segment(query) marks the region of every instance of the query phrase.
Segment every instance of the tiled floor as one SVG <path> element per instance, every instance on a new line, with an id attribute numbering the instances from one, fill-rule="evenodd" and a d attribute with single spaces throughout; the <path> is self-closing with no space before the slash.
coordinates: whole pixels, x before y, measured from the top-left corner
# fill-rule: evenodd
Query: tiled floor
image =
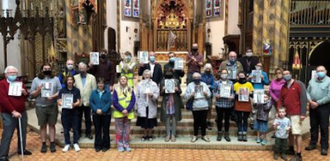
<path id="1" fill-rule="evenodd" d="M 135 149 L 131 152 L 118 153 L 116 149 L 112 149 L 106 152 L 101 152 L 97 153 L 91 148 L 87 149 L 83 149 L 77 153 L 71 148 L 69 152 L 65 153 L 61 152 L 61 147 L 57 147 L 57 153 L 52 153 L 48 152 L 44 154 L 39 151 L 41 146 L 39 134 L 33 132 L 29 132 L 27 138 L 27 149 L 31 151 L 34 154 L 31 156 L 26 156 L 24 160 L 33 161 L 119 161 L 124 160 L 126 161 L 131 160 L 135 161 L 142 160 L 153 161 L 188 160 L 194 161 L 203 160 L 228 160 L 257 161 L 272 160 L 272 151 L 265 151 L 231 150 L 200 150 L 178 149 Z M 302 151 L 303 160 L 324 161 L 330 160 L 330 155 L 325 157 L 321 156 L 318 150 L 312 151 Z M 15 135 L 13 136 L 10 152 L 10 160 L 18 161 L 22 158 L 16 154 L 17 146 L 17 136 Z M 304 140 L 303 144 L 304 148 L 308 143 L 308 140 Z M 0 130 L 0 134 L 3 132 Z"/>

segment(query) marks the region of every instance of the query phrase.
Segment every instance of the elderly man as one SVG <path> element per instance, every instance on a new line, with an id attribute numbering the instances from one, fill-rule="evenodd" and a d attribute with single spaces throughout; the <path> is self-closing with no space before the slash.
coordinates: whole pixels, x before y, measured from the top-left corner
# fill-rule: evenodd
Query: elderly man
<path id="1" fill-rule="evenodd" d="M 147 64 L 140 64 L 140 67 L 138 72 L 139 76 L 142 76 L 143 72 L 147 69 L 150 70 L 152 82 L 153 80 L 158 86 L 159 84 L 163 78 L 162 69 L 161 65 L 158 63 L 156 63 L 155 54 L 152 50 L 150 53 L 149 51 L 149 63 Z"/>
<path id="2" fill-rule="evenodd" d="M 23 93 L 20 95 L 15 95 L 9 94 L 9 88 L 10 84 L 14 82 L 20 82 L 16 80 L 18 74 L 18 70 L 13 66 L 8 66 L 5 70 L 5 77 L 7 78 L 0 81 L 0 102 L 1 112 L 3 124 L 3 130 L 0 147 L 0 161 L 7 161 L 12 137 L 16 127 L 18 131 L 22 130 L 22 139 L 23 145 L 21 144 L 19 135 L 17 136 L 18 140 L 18 153 L 21 154 L 22 152 L 20 147 L 23 146 L 23 154 L 26 155 L 31 155 L 32 153 L 25 149 L 26 143 L 27 114 L 25 110 L 25 98 L 29 95 L 26 89 L 22 83 L 21 91 L 15 91 Z M 22 129 L 19 129 L 18 122 L 19 117 L 21 119 Z"/>
<path id="3" fill-rule="evenodd" d="M 292 79 L 292 73 L 288 70 L 284 70 L 283 73 L 283 77 L 286 82 L 283 86 L 280 93 L 279 100 L 277 104 L 277 109 L 280 109 L 283 105 L 286 109 L 286 112 L 287 116 L 291 121 L 292 126 L 291 129 L 292 129 L 290 134 L 289 137 L 290 146 L 288 152 L 287 150 L 287 154 L 291 154 L 293 155 L 295 154 L 293 142 L 293 138 L 297 147 L 297 151 L 296 155 L 295 160 L 298 161 L 302 160 L 301 152 L 302 140 L 302 121 L 305 119 L 306 115 L 307 98 L 305 85 L 300 81 Z"/>
<path id="4" fill-rule="evenodd" d="M 251 49 L 249 48 L 248 47 L 245 54 L 246 55 L 242 57 L 237 60 L 242 64 L 244 72 L 248 74 L 250 74 L 252 71 L 253 70 L 257 69 L 255 68 L 259 60 L 258 59 L 258 58 L 253 56 L 253 53 Z"/>
<path id="5" fill-rule="evenodd" d="M 61 83 L 63 89 L 66 86 L 64 80 L 65 77 L 70 75 L 73 76 L 79 73 L 75 70 L 75 62 L 73 60 L 69 59 L 69 61 L 68 59 L 66 63 L 66 67 L 65 71 L 64 71 L 58 75 L 58 77 Z"/>
<path id="6" fill-rule="evenodd" d="M 196 43 L 194 43 L 192 47 L 192 51 L 187 56 L 186 64 L 188 67 L 187 80 L 186 80 L 187 85 L 191 82 L 193 78 L 192 77 L 193 73 L 197 72 L 199 73 L 201 72 L 201 68 L 203 65 L 203 57 L 198 51 L 198 44 Z"/>
<path id="7" fill-rule="evenodd" d="M 327 155 L 329 136 L 328 127 L 329 127 L 330 95 L 330 79 L 327 75 L 327 71 L 324 66 L 318 66 L 316 70 L 317 78 L 312 78 L 309 83 L 307 90 L 307 96 L 310 107 L 310 125 L 311 127 L 310 132 L 311 136 L 310 143 L 304 150 L 312 150 L 316 149 L 316 145 L 318 141 L 318 132 L 320 126 L 321 134 L 321 155 Z"/>
<path id="8" fill-rule="evenodd" d="M 80 90 L 81 100 L 80 107 L 78 107 L 80 115 L 79 123 L 78 124 L 79 136 L 81 136 L 81 126 L 83 114 L 85 117 L 85 125 L 86 127 L 85 132 L 85 136 L 90 139 L 94 139 L 93 138 L 91 134 L 91 110 L 89 101 L 93 90 L 97 88 L 96 82 L 96 78 L 92 75 L 87 73 L 87 66 L 85 63 L 81 62 L 79 64 L 79 70 L 80 74 L 74 76 L 75 82 L 75 86 Z"/>
<path id="9" fill-rule="evenodd" d="M 219 68 L 219 71 L 225 70 L 224 69 L 228 71 L 228 79 L 234 83 L 238 80 L 236 80 L 236 76 L 239 72 L 243 71 L 243 67 L 241 63 L 238 61 L 237 60 L 237 56 L 236 52 L 232 51 L 229 54 L 229 60 L 223 61 L 221 64 Z"/>

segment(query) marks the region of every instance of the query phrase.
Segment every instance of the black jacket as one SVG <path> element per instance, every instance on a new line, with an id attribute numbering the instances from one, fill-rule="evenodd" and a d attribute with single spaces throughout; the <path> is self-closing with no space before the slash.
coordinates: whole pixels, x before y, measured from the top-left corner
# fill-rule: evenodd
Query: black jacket
<path id="1" fill-rule="evenodd" d="M 253 71 L 251 70 L 255 70 L 255 67 L 259 61 L 258 58 L 252 56 L 249 61 L 250 63 L 250 67 L 248 64 L 248 57 L 244 56 L 238 59 L 238 61 L 242 64 L 244 72 L 247 74 L 249 74 Z"/>
<path id="2" fill-rule="evenodd" d="M 175 70 L 173 73 L 173 78 L 174 78 L 180 81 L 179 82 L 181 85 L 181 76 L 182 78 L 185 74 L 186 73 L 182 70 Z M 172 64 L 168 63 L 164 65 L 164 74 L 166 70 L 170 68 L 171 69 L 175 68 L 174 67 L 174 64 Z"/>
<path id="3" fill-rule="evenodd" d="M 153 74 L 152 77 L 151 75 L 153 81 L 158 85 L 159 85 L 159 84 L 163 78 L 162 68 L 160 64 L 159 63 L 155 63 Z M 149 64 L 144 64 L 144 66 L 139 68 L 138 72 L 139 76 L 142 76 L 145 69 L 146 71 L 146 69 L 150 70 L 150 64 L 148 63 Z"/>

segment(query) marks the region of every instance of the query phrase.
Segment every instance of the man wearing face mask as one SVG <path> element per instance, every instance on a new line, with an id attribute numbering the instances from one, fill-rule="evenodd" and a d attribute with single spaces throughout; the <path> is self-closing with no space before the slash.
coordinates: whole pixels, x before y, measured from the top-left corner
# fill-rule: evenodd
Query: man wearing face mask
<path id="1" fill-rule="evenodd" d="M 297 152 L 296 155 L 295 160 L 302 160 L 301 152 L 302 140 L 302 122 L 305 118 L 306 117 L 307 103 L 307 98 L 305 85 L 300 81 L 292 79 L 292 73 L 288 70 L 284 70 L 283 73 L 283 77 L 286 82 L 282 87 L 278 103 L 277 104 L 277 109 L 284 107 L 286 108 L 286 112 L 288 117 L 291 121 L 292 125 L 291 132 L 289 136 L 289 144 L 290 146 L 288 152 L 287 150 L 287 154 L 293 155 L 295 154 L 294 147 L 293 143 L 295 143 L 297 148 Z"/>
<path id="2" fill-rule="evenodd" d="M 242 64 L 244 72 L 248 74 L 250 74 L 253 70 L 257 69 L 255 67 L 257 64 L 259 60 L 257 59 L 259 58 L 254 57 L 253 54 L 252 50 L 249 48 L 248 47 L 245 54 L 246 55 L 242 57 L 237 60 Z"/>
<path id="3" fill-rule="evenodd" d="M 164 73 L 169 69 L 171 69 L 173 73 L 173 78 L 177 79 L 178 80 L 179 80 L 180 85 L 181 83 L 181 76 L 182 78 L 185 74 L 186 73 L 182 70 L 175 70 L 174 67 L 175 60 L 175 56 L 174 52 L 169 52 L 168 58 L 169 56 L 169 61 L 168 63 L 164 65 Z"/>
<path id="4" fill-rule="evenodd" d="M 135 63 L 132 59 L 132 54 L 128 51 L 127 50 L 124 54 L 124 58 L 123 59 L 120 63 L 119 66 L 119 70 L 120 74 L 126 76 L 128 80 L 128 86 L 132 88 L 134 88 L 134 68 L 136 64 Z"/>
<path id="5" fill-rule="evenodd" d="M 158 86 L 161 81 L 163 77 L 162 68 L 160 64 L 156 62 L 155 58 L 155 54 L 152 50 L 150 53 L 149 51 L 149 63 L 147 64 L 140 64 L 140 67 L 138 72 L 139 76 L 142 76 L 145 69 L 146 71 L 146 69 L 150 70 L 151 76 L 151 78 Z"/>
<path id="6" fill-rule="evenodd" d="M 58 75 L 58 77 L 61 83 L 63 89 L 66 86 L 64 80 L 65 77 L 70 75 L 73 76 L 79 73 L 78 72 L 78 71 L 75 70 L 75 62 L 73 60 L 69 59 L 69 61 L 68 59 L 66 63 L 66 67 L 65 71 L 64 71 Z"/>
<path id="7" fill-rule="evenodd" d="M 27 118 L 27 114 L 25 110 L 25 100 L 29 94 L 22 82 L 22 87 L 21 92 L 23 93 L 19 96 L 8 95 L 10 83 L 15 82 L 19 82 L 17 81 L 18 69 L 13 66 L 8 66 L 5 70 L 5 77 L 7 78 L 0 81 L 0 105 L 1 113 L 3 124 L 3 130 L 1 139 L 0 150 L 0 160 L 7 161 L 12 137 L 15 130 L 17 127 L 17 131 L 22 130 L 23 154 L 26 155 L 31 155 L 32 153 L 25 149 L 26 143 L 26 138 Z M 22 125 L 22 129 L 18 129 L 18 118 L 20 118 Z M 21 146 L 19 141 L 18 144 L 18 153 L 20 154 L 22 153 L 20 148 Z M 21 138 L 18 135 L 17 138 Z"/>
<path id="8" fill-rule="evenodd" d="M 220 64 L 219 71 L 226 70 L 228 71 L 228 79 L 234 83 L 237 81 L 236 77 L 238 73 L 243 71 L 243 67 L 241 63 L 240 62 L 235 59 L 237 59 L 237 55 L 235 51 L 231 51 L 230 53 L 229 51 L 229 60 L 224 61 Z"/>
<path id="9" fill-rule="evenodd" d="M 89 63 L 89 68 L 88 73 L 90 73 L 94 75 L 95 77 L 95 79 L 99 79 L 101 77 L 105 79 L 105 89 L 108 90 L 112 91 L 113 90 L 113 86 L 115 82 L 115 79 L 116 75 L 114 69 L 115 69 L 115 65 L 107 58 L 107 51 L 106 49 L 102 49 L 100 53 L 100 58 L 99 65 L 92 65 L 92 63 Z M 111 55 L 112 54 L 116 55 L 116 51 L 112 51 Z"/>
<path id="10" fill-rule="evenodd" d="M 198 44 L 196 43 L 194 43 L 192 47 L 192 51 L 187 56 L 186 65 L 188 66 L 187 81 L 186 79 L 187 86 L 191 81 L 192 83 L 192 77 L 193 73 L 197 72 L 199 73 L 201 72 L 201 68 L 203 65 L 203 57 L 198 51 Z"/>
<path id="11" fill-rule="evenodd" d="M 320 126 L 321 136 L 321 155 L 327 155 L 329 138 L 329 134 L 328 129 L 329 125 L 330 97 L 330 79 L 327 75 L 327 71 L 324 66 L 318 66 L 316 70 L 317 78 L 312 78 L 309 83 L 307 90 L 307 97 L 309 102 L 310 108 L 310 125 L 311 127 L 310 132 L 311 136 L 310 143 L 304 150 L 312 150 L 316 149 L 316 147 L 318 140 L 318 132 Z"/>

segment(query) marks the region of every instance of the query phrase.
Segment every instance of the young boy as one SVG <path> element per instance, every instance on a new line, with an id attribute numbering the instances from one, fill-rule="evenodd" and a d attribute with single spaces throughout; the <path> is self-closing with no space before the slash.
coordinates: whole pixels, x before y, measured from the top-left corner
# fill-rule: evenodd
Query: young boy
<path id="1" fill-rule="evenodd" d="M 282 107 L 278 110 L 278 117 L 280 118 L 276 118 L 273 124 L 273 126 L 276 130 L 275 136 L 276 136 L 274 148 L 274 159 L 277 160 L 278 158 L 277 154 L 280 153 L 283 160 L 287 160 L 286 157 L 286 152 L 288 141 L 289 132 L 291 128 L 291 124 L 290 120 L 286 117 L 285 118 L 286 113 L 286 109 Z"/>
<path id="2" fill-rule="evenodd" d="M 264 103 L 258 103 L 253 106 L 257 109 L 256 118 L 256 119 L 254 123 L 254 130 L 257 131 L 257 137 L 256 142 L 259 143 L 261 142 L 262 145 L 264 145 L 267 143 L 266 138 L 266 134 L 268 131 L 268 120 L 269 112 L 272 106 L 270 105 L 272 105 L 268 95 L 264 94 Z"/>

